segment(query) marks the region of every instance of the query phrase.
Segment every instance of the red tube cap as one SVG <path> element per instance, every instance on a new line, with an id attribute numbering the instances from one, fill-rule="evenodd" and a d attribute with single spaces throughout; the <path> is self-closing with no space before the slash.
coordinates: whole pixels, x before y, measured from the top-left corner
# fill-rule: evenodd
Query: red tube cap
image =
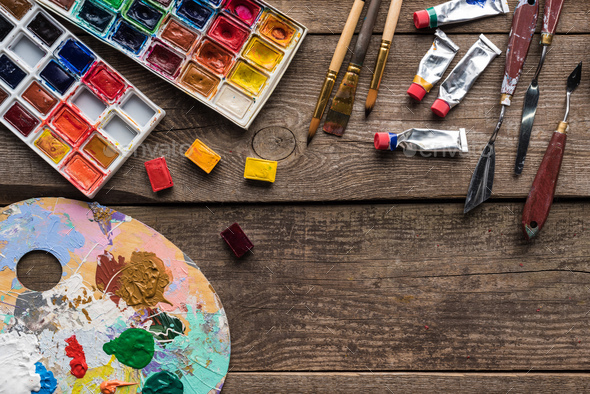
<path id="1" fill-rule="evenodd" d="M 408 90 L 407 89 L 407 94 L 417 101 L 421 101 L 425 96 L 427 92 L 424 88 L 424 87 L 416 83 L 412 83 Z"/>
<path id="2" fill-rule="evenodd" d="M 416 28 L 419 29 L 428 28 L 430 25 L 430 16 L 427 10 L 421 10 L 414 13 L 413 16 L 414 23 Z"/>
<path id="3" fill-rule="evenodd" d="M 436 115 L 440 117 L 444 117 L 449 113 L 450 109 L 450 108 L 449 104 L 445 101 L 441 99 L 440 99 L 435 100 L 435 101 L 431 107 L 431 109 Z"/>
<path id="4" fill-rule="evenodd" d="M 374 145 L 377 150 L 389 150 L 390 138 L 389 133 L 387 132 L 381 132 L 379 133 L 375 133 L 374 140 Z"/>

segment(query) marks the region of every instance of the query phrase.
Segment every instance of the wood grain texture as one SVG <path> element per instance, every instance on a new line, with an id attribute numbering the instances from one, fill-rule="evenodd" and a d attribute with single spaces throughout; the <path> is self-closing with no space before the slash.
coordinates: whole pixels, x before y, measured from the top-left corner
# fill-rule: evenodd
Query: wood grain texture
<path id="1" fill-rule="evenodd" d="M 317 393 L 321 392 L 338 393 L 416 393 L 451 392 L 488 393 L 525 393 L 586 392 L 590 389 L 589 374 L 571 374 L 511 373 L 500 374 L 460 373 L 445 374 L 435 373 L 383 373 L 366 371 L 357 373 L 230 373 L 223 389 L 223 394 L 240 393 L 253 393 L 270 392 L 279 394 L 284 393 Z"/>
<path id="2" fill-rule="evenodd" d="M 292 17 L 307 26 L 313 34 L 338 34 L 342 29 L 352 5 L 352 0 L 343 1 L 339 0 L 325 0 L 321 1 L 313 0 L 267 0 L 272 4 L 285 11 Z M 518 0 L 508 0 L 510 13 L 484 19 L 474 22 L 443 26 L 445 32 L 459 33 L 508 32 L 510 28 L 512 15 Z M 575 2 L 569 1 L 564 4 L 561 21 L 557 28 L 557 33 L 590 33 L 590 26 L 587 21 L 587 13 L 590 9 L 590 3 L 581 1 Z M 417 34 L 431 34 L 433 30 L 427 29 L 416 30 L 412 18 L 414 12 L 443 3 L 445 0 L 405 0 L 402 6 L 399 23 L 396 31 L 398 35 L 404 33 Z M 380 15 L 375 27 L 375 33 L 382 33 L 385 23 L 389 1 L 384 1 L 380 10 Z M 537 32 L 542 28 L 542 19 L 539 18 Z M 544 7 L 545 0 L 539 0 L 541 11 Z"/>
<path id="3" fill-rule="evenodd" d="M 585 370 L 590 360 L 590 333 L 588 329 L 590 260 L 586 257 L 590 242 L 588 223 L 590 203 L 556 203 L 541 235 L 532 244 L 524 241 L 520 227 L 521 204 L 484 204 L 478 216 L 464 217 L 461 204 L 281 205 L 250 206 L 114 207 L 161 232 L 196 262 L 221 297 L 232 329 L 232 372 L 275 371 L 412 371 L 474 371 Z M 254 244 L 253 252 L 237 261 L 218 234 L 236 220 Z"/>
<path id="4" fill-rule="evenodd" d="M 420 103 L 413 103 L 406 93 L 420 60 L 432 42 L 432 36 L 396 36 L 376 107 L 368 120 L 364 119 L 364 98 L 368 91 L 371 74 L 366 68 L 361 75 L 356 104 L 345 137 L 339 138 L 320 133 L 308 148 L 305 142 L 312 113 L 337 37 L 310 36 L 260 115 L 249 131 L 242 130 L 157 77 L 147 77 L 143 68 L 89 37 L 84 40 L 169 113 L 154 132 L 97 196 L 102 203 L 249 202 L 420 199 L 464 199 L 473 168 L 497 120 L 505 55 L 498 57 L 483 74 L 465 100 L 443 120 L 438 119 L 429 111 L 439 89 L 435 89 Z M 540 45 L 532 45 L 523 76 L 497 142 L 497 170 L 492 198 L 525 198 L 551 136 L 547 133 L 563 115 L 565 81 L 573 66 L 581 60 L 590 63 L 590 35 L 557 35 L 540 78 L 541 96 L 524 173 L 520 178 L 513 175 L 523 96 L 540 56 Z M 5 128 L 0 127 L 0 204 L 36 196 L 56 195 L 77 198 L 84 197 Z M 373 133 L 379 131 L 402 131 L 412 127 L 428 127 L 454 129 L 464 127 L 468 130 L 469 154 L 461 157 L 447 158 L 406 157 L 403 152 L 376 152 L 373 147 Z M 590 91 L 583 81 L 580 89 L 572 98 L 571 130 L 557 193 L 557 197 L 585 197 L 590 191 L 590 117 L 583 104 L 590 101 Z M 243 180 L 243 172 L 246 156 L 253 156 L 252 139 L 257 131 L 270 126 L 286 127 L 299 139 L 294 153 L 279 163 L 276 184 L 260 185 Z M 168 191 L 156 194 L 151 191 L 142 162 L 165 155 L 176 186 Z M 184 157 L 184 151 L 198 137 L 223 157 L 212 174 L 206 174 Z M 455 64 L 476 39 L 476 35 L 453 34 L 451 38 L 463 49 Z M 508 35 L 490 34 L 489 38 L 502 49 L 506 47 Z M 380 37 L 374 35 L 369 53 L 377 53 Z M 309 78 L 302 80 L 300 76 L 307 73 Z"/>

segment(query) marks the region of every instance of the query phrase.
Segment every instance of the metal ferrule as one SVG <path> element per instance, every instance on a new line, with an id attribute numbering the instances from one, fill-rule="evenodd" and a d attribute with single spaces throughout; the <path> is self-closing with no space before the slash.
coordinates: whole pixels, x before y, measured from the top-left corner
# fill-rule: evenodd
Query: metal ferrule
<path id="1" fill-rule="evenodd" d="M 438 98 L 443 100 L 448 103 L 451 108 L 459 104 L 473 85 L 479 76 L 487 67 L 501 52 L 495 45 L 482 34 L 476 42 L 459 62 L 441 85 Z"/>
<path id="2" fill-rule="evenodd" d="M 407 151 L 426 152 L 457 153 L 468 153 L 468 148 L 466 134 L 466 130 L 462 128 L 458 130 L 444 130 L 428 129 L 412 128 L 397 135 L 397 142 L 396 147 L 400 147 Z"/>
<path id="3" fill-rule="evenodd" d="M 543 45 L 548 46 L 552 44 L 553 36 L 555 35 L 548 33 L 542 33 L 541 36 L 541 45 Z"/>
<path id="4" fill-rule="evenodd" d="M 419 64 L 418 70 L 413 82 L 421 85 L 428 93 L 432 88 L 442 77 L 454 58 L 459 48 L 442 30 L 437 29 L 435 33 L 435 38 L 432 45 Z"/>
<path id="5" fill-rule="evenodd" d="M 557 128 L 556 132 L 563 134 L 567 134 L 567 130 L 568 130 L 569 123 L 567 122 L 561 121 L 563 122 L 560 122 Z"/>
<path id="6" fill-rule="evenodd" d="M 381 43 L 374 72 L 370 86 L 370 89 L 378 90 L 380 86 L 384 73 L 385 66 L 388 58 L 391 46 L 391 41 L 386 40 L 382 40 Z"/>
<path id="7" fill-rule="evenodd" d="M 321 119 L 323 115 L 325 109 L 328 103 L 337 78 L 337 71 L 329 70 L 327 74 L 317 103 L 314 111 L 313 118 Z"/>
<path id="8" fill-rule="evenodd" d="M 453 23 L 463 22 L 478 19 L 495 15 L 504 14 L 509 12 L 509 8 L 506 0 L 493 0 L 481 1 L 459 0 L 454 0 L 432 7 L 428 9 L 430 14 L 430 27 L 435 27 Z M 434 13 L 435 24 L 433 24 L 433 11 Z"/>

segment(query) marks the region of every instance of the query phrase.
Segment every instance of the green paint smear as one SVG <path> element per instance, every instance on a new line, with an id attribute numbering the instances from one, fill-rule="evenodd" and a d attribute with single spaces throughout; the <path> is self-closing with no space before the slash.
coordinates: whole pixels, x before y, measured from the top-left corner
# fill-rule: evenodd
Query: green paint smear
<path id="1" fill-rule="evenodd" d="M 142 394 L 183 394 L 184 390 L 182 382 L 173 374 L 167 371 L 163 371 L 154 374 L 147 379 L 145 384 L 142 390 Z"/>
<path id="2" fill-rule="evenodd" d="M 167 342 L 171 342 L 175 338 L 180 335 L 184 335 L 185 328 L 181 320 L 175 317 L 163 312 L 153 318 L 154 324 L 150 328 L 150 332 L 155 335 L 156 340 L 164 342 L 161 344 L 165 346 Z"/>
<path id="3" fill-rule="evenodd" d="M 107 354 L 116 356 L 117 360 L 123 364 L 136 369 L 142 369 L 150 363 L 154 354 L 154 340 L 152 334 L 144 330 L 132 328 L 126 330 L 117 338 L 103 345 L 103 349 Z"/>
<path id="4" fill-rule="evenodd" d="M 207 393 L 216 388 L 220 389 L 229 367 L 230 355 L 230 340 L 227 326 L 222 327 L 220 323 L 227 318 L 222 310 L 212 314 L 207 314 L 195 309 L 192 305 L 187 305 L 188 312 L 185 317 L 189 323 L 190 329 L 188 335 L 178 336 L 170 343 L 166 344 L 166 351 L 175 354 L 181 354 L 188 359 L 193 369 L 192 373 L 185 373 L 181 378 L 182 383 L 192 393 Z M 183 366 L 178 366 L 181 370 L 187 368 Z"/>

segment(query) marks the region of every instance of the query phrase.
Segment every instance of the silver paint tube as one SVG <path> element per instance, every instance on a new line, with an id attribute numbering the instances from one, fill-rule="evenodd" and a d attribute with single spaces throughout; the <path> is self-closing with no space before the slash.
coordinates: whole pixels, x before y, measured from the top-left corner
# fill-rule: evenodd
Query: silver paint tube
<path id="1" fill-rule="evenodd" d="M 415 12 L 413 17 L 416 28 L 433 28 L 449 24 L 463 22 L 501 14 L 505 14 L 509 12 L 509 7 L 506 0 L 452 0 L 439 5 Z"/>
<path id="2" fill-rule="evenodd" d="M 464 128 L 457 130 L 442 130 L 413 128 L 399 134 L 383 132 L 384 133 L 376 133 L 374 139 L 374 145 L 377 150 L 394 150 L 399 147 L 409 151 L 420 152 L 460 153 L 468 153 L 468 146 L 466 136 L 466 132 Z"/>
<path id="3" fill-rule="evenodd" d="M 426 54 L 422 59 L 419 65 L 417 73 L 414 78 L 413 82 L 407 92 L 411 97 L 420 102 L 424 97 L 442 77 L 454 58 L 459 48 L 442 30 L 438 29 L 435 32 L 434 42 Z"/>
<path id="4" fill-rule="evenodd" d="M 439 116 L 445 117 L 451 109 L 461 102 L 467 93 L 471 88 L 479 76 L 496 57 L 501 54 L 501 50 L 496 47 L 493 43 L 482 34 L 473 46 L 468 51 L 447 77 L 440 87 L 438 99 L 433 104 L 431 108 L 434 113 Z"/>

